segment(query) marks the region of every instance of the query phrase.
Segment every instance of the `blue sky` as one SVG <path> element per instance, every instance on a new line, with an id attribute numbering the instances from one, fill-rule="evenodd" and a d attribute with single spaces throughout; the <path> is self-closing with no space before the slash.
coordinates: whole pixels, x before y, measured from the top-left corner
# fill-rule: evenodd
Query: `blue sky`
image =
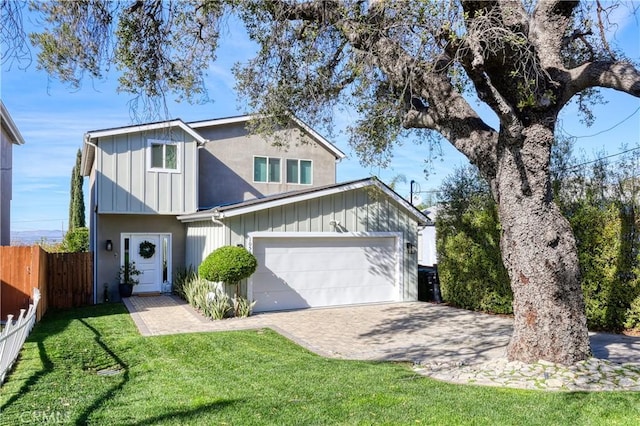
<path id="1" fill-rule="evenodd" d="M 77 149 L 81 147 L 84 133 L 91 130 L 123 126 L 133 124 L 127 94 L 116 94 L 117 76 L 110 73 L 105 81 L 85 80 L 80 90 L 74 90 L 48 78 L 45 72 L 36 69 L 34 50 L 34 60 L 28 68 L 22 69 L 15 64 L 10 68 L 3 66 L 0 83 L 1 97 L 27 143 L 14 148 L 13 193 L 11 224 L 13 231 L 67 229 L 70 176 Z M 640 144 L 640 99 L 606 89 L 603 94 L 608 103 L 594 107 L 597 122 L 589 128 L 580 123 L 575 105 L 565 107 L 560 118 L 564 132 L 577 137 L 576 150 L 581 151 L 589 158 L 594 158 L 597 152 L 618 153 L 622 144 L 633 146 Z M 407 142 L 395 148 L 393 161 L 387 169 L 361 167 L 343 135 L 331 140 L 349 156 L 338 165 L 338 182 L 375 175 L 387 182 L 400 173 L 406 177 L 408 183 L 399 183 L 396 188 L 400 195 L 408 197 L 410 180 L 415 180 L 423 191 L 437 189 L 442 181 L 454 168 L 466 164 L 465 158 L 444 140 L 441 145 L 442 156 L 433 162 L 428 179 L 423 173 L 428 147 Z M 171 103 L 169 107 L 171 117 L 191 121 L 240 115 L 243 111 L 236 98 L 231 67 L 236 61 L 244 61 L 250 57 L 254 48 L 242 32 L 230 30 L 225 34 L 217 60 L 208 71 L 207 88 L 214 102 L 203 105 Z M 640 62 L 640 26 L 637 19 L 628 15 L 628 9 L 619 8 L 617 31 L 612 34 L 615 45 L 619 46 L 633 59 Z M 481 108 L 483 116 L 491 125 L 496 125 L 496 120 L 485 108 Z M 355 118 L 344 114 L 337 122 L 347 123 Z"/>

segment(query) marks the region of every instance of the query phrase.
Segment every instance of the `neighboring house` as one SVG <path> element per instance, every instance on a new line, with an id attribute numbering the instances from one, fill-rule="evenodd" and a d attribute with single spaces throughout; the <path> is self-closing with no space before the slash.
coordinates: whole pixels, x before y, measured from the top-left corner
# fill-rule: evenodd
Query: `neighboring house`
<path id="1" fill-rule="evenodd" d="M 260 269 L 243 285 L 245 294 L 258 301 L 256 311 L 396 300 L 415 300 L 417 288 L 416 265 L 417 226 L 427 218 L 374 178 L 336 185 L 336 163 L 345 156 L 341 151 L 296 118 L 272 139 L 250 134 L 245 128 L 250 116 L 187 123 L 177 120 L 89 132 L 85 136 L 82 164 L 83 175 L 90 177 L 91 197 L 91 247 L 95 254 L 95 281 L 97 301 L 101 300 L 105 283 L 115 295 L 115 275 L 125 259 L 133 260 L 143 273 L 134 293 L 170 291 L 172 278 L 177 270 L 190 266 L 197 267 L 207 255 L 220 246 L 242 244 L 257 256 Z M 142 243 L 154 246 L 153 255 L 139 252 Z"/>
<path id="2" fill-rule="evenodd" d="M 436 230 L 435 223 L 438 211 L 438 206 L 434 206 L 421 211 L 428 219 L 427 225 L 420 229 L 418 235 L 418 264 L 421 266 L 425 266 L 432 267 L 437 265 L 436 236 Z"/>
<path id="3" fill-rule="evenodd" d="M 24 140 L 17 127 L 5 106 L 0 99 L 1 146 L 0 144 L 0 245 L 10 245 L 10 204 L 12 197 L 12 148 L 14 144 L 19 145 L 24 144 Z"/>

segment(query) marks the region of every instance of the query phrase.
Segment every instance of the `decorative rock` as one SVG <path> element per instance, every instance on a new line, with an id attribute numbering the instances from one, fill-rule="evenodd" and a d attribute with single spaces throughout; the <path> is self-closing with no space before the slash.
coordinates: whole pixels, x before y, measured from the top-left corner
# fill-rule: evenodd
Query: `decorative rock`
<path id="1" fill-rule="evenodd" d="M 640 386 L 640 381 L 637 381 L 630 378 L 624 377 L 617 379 L 616 385 L 618 386 L 625 387 L 635 387 Z"/>
<path id="2" fill-rule="evenodd" d="M 631 363 L 619 364 L 594 358 L 569 366 L 565 366 L 544 361 L 533 364 L 526 364 L 519 362 L 510 362 L 505 359 L 498 359 L 475 365 L 463 365 L 459 363 L 445 363 L 422 365 L 416 365 L 414 369 L 416 373 L 444 381 L 456 383 L 469 383 L 488 386 L 498 386 L 528 389 L 543 389 L 551 391 L 636 391 L 640 390 L 640 365 Z"/>
<path id="3" fill-rule="evenodd" d="M 553 378 L 554 379 L 550 379 L 546 380 L 546 383 L 548 387 L 557 388 L 561 388 L 564 384 L 562 380 L 557 379 Z"/>

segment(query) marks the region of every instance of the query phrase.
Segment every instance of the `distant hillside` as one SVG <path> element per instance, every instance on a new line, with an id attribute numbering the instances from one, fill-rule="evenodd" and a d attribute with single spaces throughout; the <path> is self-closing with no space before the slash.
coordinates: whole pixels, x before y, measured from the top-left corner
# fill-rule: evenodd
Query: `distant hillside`
<path id="1" fill-rule="evenodd" d="M 58 243 L 62 241 L 64 236 L 62 230 L 35 230 L 31 231 L 11 231 L 11 245 L 31 245 L 36 244 L 42 241 L 52 244 Z"/>

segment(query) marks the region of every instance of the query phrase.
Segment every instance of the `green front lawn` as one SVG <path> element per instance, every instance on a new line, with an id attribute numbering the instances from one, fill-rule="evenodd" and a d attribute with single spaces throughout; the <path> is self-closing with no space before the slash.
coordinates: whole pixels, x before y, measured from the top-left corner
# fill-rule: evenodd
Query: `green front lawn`
<path id="1" fill-rule="evenodd" d="M 190 334 L 155 337 L 140 337 L 123 304 L 108 304 L 49 314 L 33 331 L 23 350 L 16 368 L 2 387 L 0 394 L 0 424 L 69 424 L 126 425 L 175 424 L 187 425 L 320 424 L 479 424 L 604 425 L 623 424 L 636 425 L 640 420 L 640 393 L 550 393 L 446 384 L 415 375 L 408 364 L 330 360 L 314 355 L 270 330 Z M 120 372 L 111 376 L 101 376 L 96 372 L 105 369 Z"/>

